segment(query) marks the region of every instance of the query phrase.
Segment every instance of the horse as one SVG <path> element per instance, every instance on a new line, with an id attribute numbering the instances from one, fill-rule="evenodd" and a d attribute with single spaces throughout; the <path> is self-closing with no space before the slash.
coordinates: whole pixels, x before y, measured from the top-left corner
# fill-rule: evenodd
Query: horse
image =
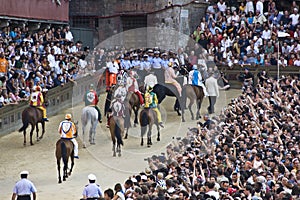
<path id="1" fill-rule="evenodd" d="M 63 181 L 64 181 L 71 175 L 73 167 L 74 167 L 74 146 L 72 141 L 71 140 L 60 138 L 56 143 L 56 149 L 55 153 L 56 157 L 58 174 L 58 183 L 62 183 L 60 169 L 60 161 L 62 157 L 64 165 L 63 170 Z M 69 156 L 71 159 L 71 167 L 69 172 L 67 172 L 68 168 L 68 164 Z"/>
<path id="2" fill-rule="evenodd" d="M 144 143 L 143 138 L 147 130 L 147 125 L 148 127 L 147 140 L 147 145 L 149 148 L 152 144 L 151 138 L 152 132 L 152 128 L 153 124 L 155 124 L 157 128 L 158 133 L 157 137 L 157 141 L 160 141 L 160 130 L 158 121 L 156 112 L 153 109 L 149 108 L 144 108 L 140 113 L 139 119 L 141 128 L 141 145 L 142 147 Z"/>
<path id="3" fill-rule="evenodd" d="M 111 137 L 113 144 L 112 150 L 113 152 L 113 156 L 115 157 L 117 151 L 119 158 L 121 155 L 121 145 L 123 145 L 122 136 L 124 132 L 124 118 L 121 116 L 114 116 L 110 118 L 110 125 L 109 130 L 110 128 Z M 117 141 L 117 145 L 116 147 L 116 143 Z"/>
<path id="4" fill-rule="evenodd" d="M 25 147 L 26 143 L 26 130 L 30 123 L 31 127 L 30 136 L 30 144 L 33 145 L 33 143 L 32 138 L 34 129 L 36 129 L 37 137 L 37 141 L 39 141 L 43 138 L 45 131 L 45 122 L 43 119 L 43 114 L 42 110 L 32 106 L 29 106 L 22 111 L 22 120 L 23 126 L 17 131 L 21 132 L 23 131 L 24 140 L 23 144 Z M 48 101 L 47 97 L 46 92 L 42 92 L 44 99 L 45 105 L 48 105 Z M 41 123 L 42 125 L 42 134 L 39 138 L 39 132 L 38 123 Z"/>
<path id="5" fill-rule="evenodd" d="M 126 131 L 124 139 L 127 139 L 128 135 L 129 126 L 130 128 L 131 126 L 130 119 L 132 111 L 133 109 L 134 113 L 134 126 L 135 128 L 138 123 L 138 112 L 140 108 L 140 102 L 139 98 L 137 94 L 132 92 L 128 92 L 130 93 L 127 93 L 127 96 L 124 103 L 125 103 L 125 109 L 126 107 L 125 116 L 125 121 Z"/>
<path id="6" fill-rule="evenodd" d="M 87 148 L 86 147 L 85 130 L 88 123 L 90 122 L 89 139 L 90 144 L 93 145 L 95 144 L 95 137 L 96 129 L 98 122 L 98 113 L 96 109 L 94 107 L 90 106 L 87 106 L 83 108 L 81 118 L 82 127 L 83 137 L 83 148 Z"/>
<path id="7" fill-rule="evenodd" d="M 180 109 L 181 111 L 180 100 L 180 96 L 175 86 L 172 84 L 166 83 L 168 84 L 158 83 L 153 88 L 153 92 L 156 93 L 158 100 L 158 104 L 159 104 L 164 100 L 166 96 L 176 97 L 175 105 L 174 106 L 174 110 L 177 112 L 178 116 L 181 116 Z"/>
<path id="8" fill-rule="evenodd" d="M 184 86 L 182 92 L 182 105 L 185 106 L 187 98 L 189 99 L 189 103 L 188 108 L 191 114 L 191 119 L 194 120 L 194 114 L 192 110 L 192 106 L 196 101 L 197 108 L 196 117 L 197 121 L 200 117 L 201 118 L 200 112 L 201 106 L 204 96 L 203 88 L 201 86 L 197 86 L 188 84 Z M 182 122 L 185 122 L 184 113 L 184 109 L 182 109 Z"/>

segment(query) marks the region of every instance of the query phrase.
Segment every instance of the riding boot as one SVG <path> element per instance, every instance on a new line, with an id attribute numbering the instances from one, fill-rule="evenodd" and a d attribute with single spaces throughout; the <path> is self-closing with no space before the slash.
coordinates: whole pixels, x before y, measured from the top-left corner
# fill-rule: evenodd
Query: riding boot
<path id="1" fill-rule="evenodd" d="M 98 119 L 99 123 L 102 123 L 102 116 L 100 110 L 96 105 L 95 108 L 97 111 L 98 115 Z"/>
<path id="2" fill-rule="evenodd" d="M 107 118 L 107 122 L 106 127 L 109 128 L 110 126 L 110 120 L 112 116 L 108 116 Z"/>

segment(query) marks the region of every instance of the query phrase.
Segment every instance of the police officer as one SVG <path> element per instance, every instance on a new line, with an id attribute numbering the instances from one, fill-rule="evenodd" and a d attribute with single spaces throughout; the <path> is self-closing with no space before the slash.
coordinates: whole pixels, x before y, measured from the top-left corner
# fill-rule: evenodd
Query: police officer
<path id="1" fill-rule="evenodd" d="M 16 196 L 17 198 L 17 200 L 31 200 L 31 192 L 32 194 L 33 200 L 36 200 L 36 193 L 37 191 L 33 183 L 27 179 L 27 177 L 29 173 L 28 171 L 23 171 L 20 173 L 21 179 L 21 180 L 16 183 L 13 189 L 12 200 L 16 200 Z"/>
<path id="2" fill-rule="evenodd" d="M 85 187 L 82 194 L 83 196 L 82 200 L 83 199 L 90 200 L 96 200 L 103 196 L 102 190 L 101 189 L 99 185 L 95 183 L 96 181 L 96 176 L 93 174 L 88 174 L 89 184 L 85 186 Z"/>

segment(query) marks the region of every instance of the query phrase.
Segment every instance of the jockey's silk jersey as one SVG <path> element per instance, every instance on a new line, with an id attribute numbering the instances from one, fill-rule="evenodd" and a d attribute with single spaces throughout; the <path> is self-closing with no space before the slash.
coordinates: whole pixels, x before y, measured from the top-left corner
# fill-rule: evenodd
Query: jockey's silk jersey
<path id="1" fill-rule="evenodd" d="M 42 106 L 44 102 L 43 96 L 41 92 L 37 91 L 35 92 L 33 92 L 30 97 L 30 105 L 32 106 L 36 106 L 34 107 L 38 106 Z"/>
<path id="2" fill-rule="evenodd" d="M 145 100 L 144 104 L 145 102 L 144 108 L 156 108 L 158 103 L 158 100 L 156 94 L 153 92 L 146 92 L 144 98 L 145 96 Z"/>
<path id="3" fill-rule="evenodd" d="M 119 100 L 114 100 L 112 103 L 112 114 L 113 116 L 122 117 L 124 116 L 124 112 L 125 108 L 123 103 Z"/>
<path id="4" fill-rule="evenodd" d="M 192 85 L 202 86 L 203 85 L 202 81 L 202 77 L 200 72 L 197 70 L 193 70 L 189 72 L 189 81 L 188 83 Z"/>
<path id="5" fill-rule="evenodd" d="M 135 78 L 131 77 L 128 77 L 127 80 L 127 85 L 126 83 L 127 91 L 130 92 L 134 92 L 139 90 L 138 85 L 138 84 Z"/>
<path id="6" fill-rule="evenodd" d="M 73 138 L 75 133 L 76 133 L 76 127 L 74 123 L 70 121 L 66 120 L 65 120 L 61 122 L 59 126 L 58 132 L 60 133 L 61 137 L 62 138 L 71 139 Z"/>
<path id="7" fill-rule="evenodd" d="M 92 90 L 91 90 L 87 92 L 85 96 L 85 106 L 96 105 L 97 105 L 99 100 L 96 92 Z"/>

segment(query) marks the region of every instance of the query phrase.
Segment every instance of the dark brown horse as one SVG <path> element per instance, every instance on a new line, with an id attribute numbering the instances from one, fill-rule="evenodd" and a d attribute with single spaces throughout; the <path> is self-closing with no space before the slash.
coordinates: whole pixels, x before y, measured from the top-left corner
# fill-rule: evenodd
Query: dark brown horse
<path id="1" fill-rule="evenodd" d="M 192 110 L 192 106 L 196 101 L 197 107 L 196 117 L 197 121 L 200 117 L 201 118 L 200 112 L 201 106 L 204 96 L 203 88 L 199 86 L 191 85 L 188 84 L 184 86 L 182 92 L 182 102 L 184 107 L 185 107 L 187 98 L 189 99 L 189 103 L 188 108 L 191 114 L 191 119 L 194 120 L 194 114 Z M 184 109 L 182 109 L 182 119 L 183 123 L 185 121 L 184 114 Z"/>
<path id="2" fill-rule="evenodd" d="M 33 145 L 32 138 L 34 129 L 36 128 L 37 137 L 37 141 L 38 141 L 42 139 L 45 132 L 45 121 L 43 121 L 43 115 L 42 110 L 39 109 L 35 107 L 30 107 L 32 106 L 25 108 L 22 113 L 22 120 L 23 126 L 19 129 L 19 133 L 23 131 L 24 139 L 24 147 L 26 144 L 26 130 L 30 123 L 31 127 L 30 136 L 30 144 Z M 42 135 L 39 137 L 38 131 L 39 133 L 38 123 L 41 123 L 42 125 Z M 46 105 L 48 104 L 48 100 L 46 98 L 46 92 L 43 92 L 44 100 Z"/>
<path id="3" fill-rule="evenodd" d="M 68 139 L 64 139 L 60 138 L 56 143 L 56 154 L 55 152 L 57 162 L 58 178 L 58 183 L 62 183 L 60 169 L 60 161 L 62 157 L 64 165 L 63 170 L 63 181 L 64 181 L 71 175 L 74 164 L 74 146 L 72 141 Z M 69 173 L 67 172 L 68 168 L 68 164 L 69 156 L 71 159 L 71 167 Z"/>
<path id="4" fill-rule="evenodd" d="M 147 145 L 149 148 L 151 144 L 152 145 L 151 137 L 152 133 L 152 126 L 155 124 L 157 127 L 158 134 L 157 137 L 157 141 L 160 141 L 160 130 L 158 121 L 156 112 L 153 109 L 149 108 L 144 108 L 140 113 L 139 122 L 140 120 L 141 132 L 141 145 L 142 147 L 144 143 L 143 141 L 143 137 L 145 134 L 147 130 L 147 125 L 148 127 L 147 140 Z"/>
<path id="5" fill-rule="evenodd" d="M 130 114 L 125 116 L 125 124 L 126 130 L 125 137 L 123 138 L 127 139 L 128 135 L 128 131 L 130 126 L 131 128 L 130 116 L 131 118 L 132 109 L 134 112 L 134 126 L 135 128 L 138 123 L 138 112 L 140 108 L 140 102 L 139 98 L 137 94 L 132 92 L 128 92 L 127 96 L 124 103 L 125 103 L 125 108 L 128 110 L 124 111 L 127 113 L 125 114 Z"/>
<path id="6" fill-rule="evenodd" d="M 122 136 L 124 133 L 124 118 L 121 116 L 112 116 L 110 119 L 110 125 L 109 130 L 110 128 L 111 137 L 113 144 L 113 149 L 112 147 L 113 153 L 114 158 L 116 155 L 116 150 L 118 153 L 119 158 L 121 155 L 121 145 L 123 145 Z M 116 147 L 116 143 L 117 141 L 117 145 Z"/>

